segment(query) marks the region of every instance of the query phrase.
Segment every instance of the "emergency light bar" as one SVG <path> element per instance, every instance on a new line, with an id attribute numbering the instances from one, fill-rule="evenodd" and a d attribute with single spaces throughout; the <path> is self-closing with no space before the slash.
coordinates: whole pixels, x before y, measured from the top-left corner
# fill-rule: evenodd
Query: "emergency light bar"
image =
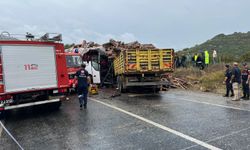
<path id="1" fill-rule="evenodd" d="M 57 42 L 62 41 L 62 34 L 52 33 L 47 33 L 41 37 L 40 36 L 40 40 L 45 41 L 59 41 Z M 50 36 L 54 34 L 56 36 L 50 37 Z"/>

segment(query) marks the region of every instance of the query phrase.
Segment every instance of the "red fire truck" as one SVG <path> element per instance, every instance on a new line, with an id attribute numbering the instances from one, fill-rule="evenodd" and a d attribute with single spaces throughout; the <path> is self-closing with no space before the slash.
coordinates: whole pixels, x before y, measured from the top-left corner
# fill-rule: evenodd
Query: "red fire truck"
<path id="1" fill-rule="evenodd" d="M 95 91 L 94 93 L 98 93 L 97 92 L 97 85 L 95 84 L 100 84 L 100 75 L 99 70 L 96 70 L 97 67 L 97 69 L 99 68 L 99 64 L 98 63 L 91 60 L 87 61 L 82 59 L 82 55 L 80 53 L 76 52 L 69 52 L 65 53 L 66 56 L 67 68 L 69 79 L 69 84 L 68 93 L 71 93 L 72 91 L 76 91 L 75 87 L 77 86 L 77 79 L 76 81 L 75 76 L 76 72 L 80 69 L 81 64 L 83 64 L 83 62 L 86 66 L 86 69 L 90 75 L 91 77 L 91 85 L 90 92 L 91 94 L 92 92 L 91 91 Z M 86 56 L 85 54 L 84 56 Z"/>
<path id="2" fill-rule="evenodd" d="M 69 80 L 69 84 L 68 82 L 69 86 L 68 90 L 69 94 L 71 91 L 76 91 L 75 88 L 77 83 L 75 77 L 76 72 L 79 70 L 82 63 L 82 59 L 80 54 L 78 53 L 73 53 L 67 52 L 66 54 L 65 52 L 67 65 L 67 69 Z"/>
<path id="3" fill-rule="evenodd" d="M 61 103 L 60 99 L 53 99 L 53 96 L 58 93 L 62 93 L 67 91 L 69 79 L 68 78 L 64 49 L 64 45 L 59 42 L 61 39 L 61 35 L 50 38 L 47 34 L 38 40 L 35 40 L 33 36 L 29 34 L 30 35 L 26 35 L 27 40 L 18 40 L 14 38 L 0 38 L 0 115 L 2 116 L 5 110 L 8 110 L 25 107 L 44 104 L 53 105 L 53 108 L 59 108 Z"/>

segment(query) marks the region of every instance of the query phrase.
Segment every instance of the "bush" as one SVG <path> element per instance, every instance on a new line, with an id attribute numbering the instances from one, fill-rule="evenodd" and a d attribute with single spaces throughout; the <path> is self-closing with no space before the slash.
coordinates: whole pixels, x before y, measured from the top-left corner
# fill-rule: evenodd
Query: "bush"
<path id="1" fill-rule="evenodd" d="M 173 76 L 179 78 L 186 80 L 188 80 L 193 86 L 189 88 L 191 88 L 195 90 L 209 91 L 212 92 L 220 93 L 224 92 L 225 88 L 225 87 L 222 83 L 224 79 L 224 70 L 225 72 L 224 64 L 217 64 L 213 65 L 209 65 L 209 67 L 204 69 L 205 70 L 200 70 L 197 68 L 189 67 L 191 68 L 178 68 L 175 72 L 174 70 Z"/>
<path id="2" fill-rule="evenodd" d="M 240 57 L 241 62 L 250 62 L 250 52 L 248 52 L 246 53 Z"/>
<path id="3" fill-rule="evenodd" d="M 210 73 L 209 73 L 202 77 L 200 81 L 201 85 L 201 89 L 204 91 L 216 91 L 216 90 L 221 88 L 222 87 L 222 83 L 224 78 L 224 71 L 222 70 L 218 71 Z"/>

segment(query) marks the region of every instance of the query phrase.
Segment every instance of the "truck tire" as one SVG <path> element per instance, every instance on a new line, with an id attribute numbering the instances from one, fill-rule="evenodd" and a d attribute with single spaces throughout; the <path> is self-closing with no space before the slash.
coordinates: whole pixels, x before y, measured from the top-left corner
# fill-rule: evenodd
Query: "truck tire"
<path id="1" fill-rule="evenodd" d="M 122 93 L 126 93 L 127 92 L 127 88 L 123 83 L 122 85 Z"/>
<path id="2" fill-rule="evenodd" d="M 4 119 L 5 115 L 5 111 L 3 110 L 4 111 L 0 111 L 0 120 Z"/>
<path id="3" fill-rule="evenodd" d="M 121 93 L 122 89 L 121 80 L 120 82 L 120 77 L 117 77 L 117 87 L 119 92 Z"/>
<path id="4" fill-rule="evenodd" d="M 51 110 L 59 110 L 61 105 L 61 101 L 51 104 L 51 108 L 50 106 Z"/>
<path id="5" fill-rule="evenodd" d="M 120 93 L 125 93 L 126 92 L 126 88 L 124 88 L 123 82 L 121 78 L 121 77 L 118 76 L 117 79 L 117 87 Z"/>
<path id="6" fill-rule="evenodd" d="M 59 102 L 57 102 L 55 109 L 59 110 L 58 109 L 62 106 L 60 105 L 62 104 L 60 100 Z"/>
<path id="7" fill-rule="evenodd" d="M 153 86 L 155 87 L 152 87 L 152 91 L 155 93 L 160 93 L 158 92 L 162 89 L 161 88 L 157 86 Z"/>
<path id="8" fill-rule="evenodd" d="M 155 93 L 159 93 L 161 89 L 160 88 L 156 88 L 154 91 Z"/>
<path id="9" fill-rule="evenodd" d="M 44 110 L 55 111 L 59 110 L 61 105 L 61 101 L 58 102 L 50 103 L 43 105 L 38 106 L 37 108 L 40 109 Z"/>

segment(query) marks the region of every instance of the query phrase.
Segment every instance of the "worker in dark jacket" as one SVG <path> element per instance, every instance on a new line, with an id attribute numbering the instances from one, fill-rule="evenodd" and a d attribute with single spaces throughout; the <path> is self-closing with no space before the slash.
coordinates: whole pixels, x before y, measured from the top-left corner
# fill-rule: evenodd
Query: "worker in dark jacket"
<path id="1" fill-rule="evenodd" d="M 89 80 L 89 75 L 88 71 L 85 70 L 86 66 L 85 64 L 82 64 L 80 69 L 76 72 L 76 74 L 75 78 L 77 79 L 78 83 L 77 88 L 79 101 L 80 105 L 80 108 L 81 110 L 83 105 L 85 110 L 87 107 L 87 97 L 89 84 L 90 78 Z"/>
<path id="2" fill-rule="evenodd" d="M 241 74 L 242 78 L 243 95 L 242 99 L 245 100 L 249 100 L 249 85 L 250 71 L 247 64 L 245 62 L 243 65 L 244 69 L 243 69 Z"/>
<path id="3" fill-rule="evenodd" d="M 234 66 L 232 70 L 232 74 L 231 81 L 233 88 L 234 94 L 234 98 L 231 100 L 236 101 L 240 100 L 240 95 L 239 86 L 241 82 L 241 72 L 238 66 L 238 63 L 236 62 L 235 61 Z"/>
<path id="4" fill-rule="evenodd" d="M 178 68 L 180 67 L 180 59 L 178 55 L 176 55 L 174 59 L 176 60 L 174 60 L 175 62 L 175 67 Z"/>
<path id="5" fill-rule="evenodd" d="M 183 68 L 188 66 L 186 64 L 187 57 L 183 54 L 181 58 L 181 65 Z"/>
<path id="6" fill-rule="evenodd" d="M 232 83 L 230 83 L 232 75 L 232 73 L 230 69 L 230 66 L 229 65 L 225 65 L 225 69 L 226 67 L 224 82 L 222 83 L 226 84 L 226 95 L 225 93 L 224 97 L 229 97 L 229 94 L 231 91 L 231 95 L 230 96 L 233 97 L 234 96 L 234 92 L 232 87 Z"/>
<path id="7" fill-rule="evenodd" d="M 196 61 L 196 65 L 199 69 L 203 70 L 204 69 L 204 65 L 202 56 L 199 54 Z"/>

